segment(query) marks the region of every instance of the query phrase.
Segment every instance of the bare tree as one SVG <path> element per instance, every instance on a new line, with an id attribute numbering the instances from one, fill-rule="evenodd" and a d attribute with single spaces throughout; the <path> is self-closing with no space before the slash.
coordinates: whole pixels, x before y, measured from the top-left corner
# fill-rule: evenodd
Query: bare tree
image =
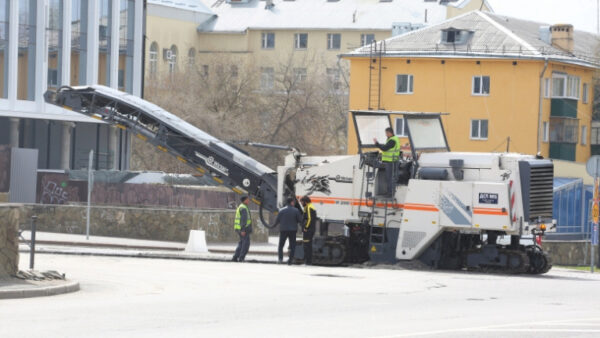
<path id="1" fill-rule="evenodd" d="M 200 69 L 192 67 L 180 72 L 161 77 L 158 81 L 147 82 L 146 98 L 201 129 L 224 141 L 245 140 L 293 146 L 309 154 L 345 154 L 348 97 L 346 84 L 342 82 L 336 65 L 331 65 L 330 74 L 322 71 L 327 68 L 314 57 L 299 57 L 291 55 L 270 67 L 259 67 L 251 60 L 220 56 L 209 59 Z M 132 155 L 132 168 L 182 172 L 181 165 L 175 166 L 172 160 L 135 140 Z M 265 149 L 248 148 L 249 155 L 274 168 L 283 162 L 284 152 Z"/>

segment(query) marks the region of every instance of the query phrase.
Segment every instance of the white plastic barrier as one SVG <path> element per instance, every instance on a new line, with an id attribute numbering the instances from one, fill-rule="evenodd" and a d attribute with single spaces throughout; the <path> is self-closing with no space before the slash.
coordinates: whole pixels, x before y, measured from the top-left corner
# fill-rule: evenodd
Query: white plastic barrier
<path id="1" fill-rule="evenodd" d="M 190 232 L 188 241 L 184 252 L 195 253 L 208 253 L 205 235 L 205 231 L 201 230 L 191 230 Z"/>

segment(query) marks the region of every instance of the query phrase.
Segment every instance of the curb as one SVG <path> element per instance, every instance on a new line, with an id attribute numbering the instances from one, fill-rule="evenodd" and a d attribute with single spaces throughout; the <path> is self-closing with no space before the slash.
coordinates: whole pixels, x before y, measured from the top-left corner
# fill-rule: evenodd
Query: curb
<path id="1" fill-rule="evenodd" d="M 67 281 L 67 283 L 60 285 L 47 286 L 38 288 L 31 288 L 11 290 L 0 291 L 0 299 L 14 299 L 23 298 L 40 297 L 57 295 L 75 292 L 80 290 L 80 286 L 78 282 L 74 281 Z"/>

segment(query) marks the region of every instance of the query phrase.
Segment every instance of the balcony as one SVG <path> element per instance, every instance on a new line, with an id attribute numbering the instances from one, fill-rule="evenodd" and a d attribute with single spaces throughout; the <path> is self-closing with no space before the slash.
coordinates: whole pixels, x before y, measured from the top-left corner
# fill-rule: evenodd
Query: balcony
<path id="1" fill-rule="evenodd" d="M 577 110 L 578 100 L 570 98 L 551 98 L 551 112 L 550 117 L 560 117 L 577 118 Z"/>

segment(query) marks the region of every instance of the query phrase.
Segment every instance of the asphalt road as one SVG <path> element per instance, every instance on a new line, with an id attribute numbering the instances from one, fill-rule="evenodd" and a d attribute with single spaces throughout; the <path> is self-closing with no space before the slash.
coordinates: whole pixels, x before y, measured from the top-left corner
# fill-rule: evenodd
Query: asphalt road
<path id="1" fill-rule="evenodd" d="M 309 337 L 600 337 L 600 275 L 556 269 L 543 276 L 507 276 L 460 272 L 419 271 L 364 268 L 331 268 L 259 264 L 57 255 L 36 255 L 36 269 L 55 269 L 80 282 L 81 292 L 51 297 L 0 301 L 0 337 Z M 21 255 L 22 266 L 28 263 L 27 255 Z"/>

